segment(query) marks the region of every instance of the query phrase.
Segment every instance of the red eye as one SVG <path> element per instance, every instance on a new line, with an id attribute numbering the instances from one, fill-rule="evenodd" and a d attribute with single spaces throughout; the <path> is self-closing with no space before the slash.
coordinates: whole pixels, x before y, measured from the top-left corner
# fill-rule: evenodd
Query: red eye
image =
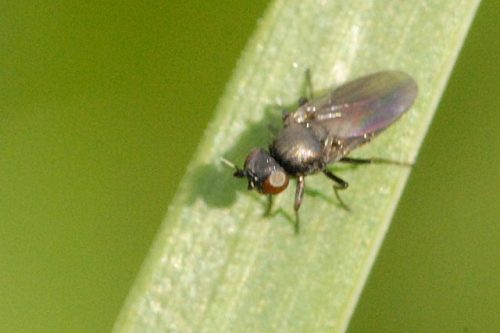
<path id="1" fill-rule="evenodd" d="M 271 174 L 263 183 L 262 187 L 263 193 L 268 194 L 277 194 L 283 191 L 287 187 L 289 182 L 289 178 L 287 174 L 285 172 L 281 171 L 275 171 L 271 173 Z"/>

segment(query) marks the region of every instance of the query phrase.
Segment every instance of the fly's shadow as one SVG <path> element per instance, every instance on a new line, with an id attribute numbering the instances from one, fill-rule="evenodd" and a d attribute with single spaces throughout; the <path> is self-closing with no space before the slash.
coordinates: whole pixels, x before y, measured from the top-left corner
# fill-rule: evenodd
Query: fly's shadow
<path id="1" fill-rule="evenodd" d="M 246 187 L 242 183 L 235 180 L 233 176 L 234 169 L 228 168 L 219 158 L 208 164 L 203 165 L 195 169 L 190 188 L 189 201 L 192 204 L 197 198 L 201 198 L 207 205 L 215 207 L 228 207 L 235 203 L 237 192 L 247 192 Z M 297 103 L 288 106 L 272 105 L 266 107 L 262 120 L 249 125 L 230 149 L 220 154 L 220 156 L 230 161 L 238 163 L 244 160 L 249 150 L 256 147 L 267 147 L 275 135 L 282 127 L 282 114 L 296 109 Z"/>

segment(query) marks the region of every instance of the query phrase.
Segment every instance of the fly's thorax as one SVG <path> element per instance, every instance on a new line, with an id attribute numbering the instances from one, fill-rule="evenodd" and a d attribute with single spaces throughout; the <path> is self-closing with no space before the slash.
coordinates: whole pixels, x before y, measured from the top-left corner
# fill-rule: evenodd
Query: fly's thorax
<path id="1" fill-rule="evenodd" d="M 323 169 L 325 165 L 323 156 L 324 152 L 324 138 L 327 132 L 319 126 L 312 126 L 308 123 L 299 124 L 293 123 L 288 126 L 284 127 L 277 136 L 269 148 L 272 157 L 284 168 L 286 172 L 294 176 L 314 173 Z"/>

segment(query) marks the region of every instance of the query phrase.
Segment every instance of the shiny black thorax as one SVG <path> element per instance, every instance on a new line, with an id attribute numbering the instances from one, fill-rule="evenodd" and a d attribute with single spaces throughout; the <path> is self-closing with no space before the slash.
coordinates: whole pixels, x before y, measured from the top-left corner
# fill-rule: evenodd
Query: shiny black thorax
<path id="1" fill-rule="evenodd" d="M 331 153 L 331 146 L 328 139 L 328 131 L 319 124 L 303 123 L 295 123 L 284 127 L 278 134 L 270 146 L 269 149 L 271 155 L 287 173 L 293 176 L 312 174 L 323 170 L 329 162 Z"/>

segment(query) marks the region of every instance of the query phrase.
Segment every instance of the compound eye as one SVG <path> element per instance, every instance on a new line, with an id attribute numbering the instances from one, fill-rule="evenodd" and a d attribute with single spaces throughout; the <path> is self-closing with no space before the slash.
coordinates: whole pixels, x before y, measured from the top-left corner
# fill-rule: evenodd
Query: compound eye
<path id="1" fill-rule="evenodd" d="M 271 174 L 263 183 L 262 187 L 263 193 L 268 194 L 277 194 L 283 191 L 287 187 L 289 182 L 289 178 L 287 174 L 283 171 L 279 170 L 274 170 Z"/>

